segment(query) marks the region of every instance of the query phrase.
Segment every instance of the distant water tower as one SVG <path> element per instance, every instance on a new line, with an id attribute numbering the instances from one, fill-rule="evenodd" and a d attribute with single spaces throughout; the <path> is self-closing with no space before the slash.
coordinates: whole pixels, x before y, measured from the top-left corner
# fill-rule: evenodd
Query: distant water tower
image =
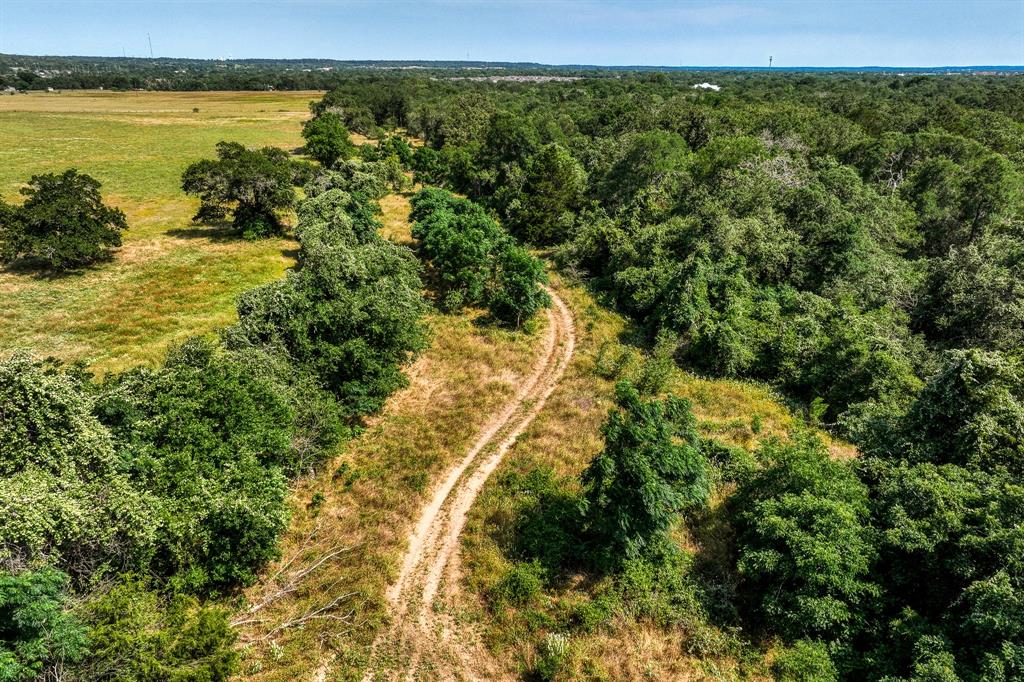
<path id="1" fill-rule="evenodd" d="M 770 71 L 772 67 L 773 60 L 773 56 L 770 56 L 769 59 L 769 63 L 768 70 Z"/>

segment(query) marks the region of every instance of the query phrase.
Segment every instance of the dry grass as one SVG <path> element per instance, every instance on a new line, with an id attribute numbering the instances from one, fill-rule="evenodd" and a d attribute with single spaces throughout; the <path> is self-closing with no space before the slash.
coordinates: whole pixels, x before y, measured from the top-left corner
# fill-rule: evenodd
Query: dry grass
<path id="1" fill-rule="evenodd" d="M 239 620 L 259 619 L 243 626 L 242 635 L 246 645 L 242 672 L 247 679 L 268 680 L 308 679 L 319 663 L 337 658 L 335 672 L 342 680 L 356 677 L 376 633 L 387 620 L 385 590 L 394 577 L 413 522 L 438 477 L 465 452 L 484 423 L 511 396 L 534 362 L 536 336 L 512 333 L 479 325 L 480 311 L 454 316 L 434 314 L 427 319 L 433 334 L 430 348 L 409 368 L 410 386 L 392 397 L 383 412 L 360 437 L 348 443 L 320 474 L 295 485 L 291 499 L 293 522 L 282 542 L 282 562 L 268 569 L 266 579 L 246 592 L 246 604 L 258 604 L 287 586 L 289 577 L 336 549 L 347 549 L 305 576 L 298 588 L 280 595 L 251 616 L 239 615 Z M 340 595 L 349 595 L 331 611 L 339 618 L 308 619 L 301 627 L 279 628 L 317 610 Z M 408 202 L 401 197 L 385 200 L 396 238 L 403 240 L 399 217 L 408 214 Z"/>
<path id="2" fill-rule="evenodd" d="M 105 199 L 126 211 L 130 228 L 113 261 L 56 279 L 40 278 L 30 273 L 0 270 L 0 295 L 4 298 L 3 323 L 0 327 L 0 350 L 21 349 L 70 361 L 82 360 L 99 373 L 161 359 L 168 345 L 230 323 L 234 318 L 234 300 L 241 291 L 280 277 L 292 263 L 293 241 L 279 239 L 245 243 L 190 224 L 197 202 L 180 193 L 180 173 L 192 161 L 212 155 L 214 145 L 222 139 L 293 149 L 301 145 L 301 121 L 308 116 L 308 103 L 319 93 L 152 93 L 75 92 L 58 94 L 36 93 L 0 98 L 0 196 L 16 201 L 20 185 L 32 175 L 74 167 L 101 180 Z"/>

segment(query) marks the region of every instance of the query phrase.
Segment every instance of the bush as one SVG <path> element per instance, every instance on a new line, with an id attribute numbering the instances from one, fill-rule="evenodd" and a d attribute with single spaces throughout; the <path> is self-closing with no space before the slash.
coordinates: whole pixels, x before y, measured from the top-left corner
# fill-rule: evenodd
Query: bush
<path id="1" fill-rule="evenodd" d="M 200 606 L 195 599 L 182 596 L 162 597 L 150 590 L 139 580 L 130 577 L 109 590 L 89 598 L 80 610 L 89 624 L 89 655 L 73 670 L 82 680 L 167 680 L 177 682 L 224 682 L 236 671 L 238 655 L 233 646 L 237 636 L 228 623 L 226 611 L 218 608 Z"/>
<path id="2" fill-rule="evenodd" d="M 283 280 L 251 290 L 238 299 L 239 323 L 229 334 L 237 342 L 280 349 L 336 396 L 346 417 L 352 419 L 378 411 L 388 395 L 405 384 L 399 367 L 424 346 L 425 338 L 419 318 L 424 308 L 417 264 L 408 249 L 379 239 L 353 247 L 342 243 L 303 243 L 300 254 L 301 270 L 291 273 Z"/>
<path id="3" fill-rule="evenodd" d="M 50 567 L 16 573 L 0 572 L 0 682 L 25 682 L 36 679 L 43 679 L 47 670 L 60 669 L 79 660 L 85 652 L 87 642 L 85 628 L 66 609 L 68 576 Z"/>
<path id="4" fill-rule="evenodd" d="M 819 641 L 799 640 L 791 646 L 777 653 L 772 664 L 772 671 L 776 679 L 780 682 L 837 682 L 839 677 L 825 644 Z"/>
<path id="5" fill-rule="evenodd" d="M 20 193 L 27 198 L 21 206 L 13 207 L 0 203 L 0 261 L 7 263 L 24 258 L 56 271 L 87 265 L 110 257 L 110 248 L 122 245 L 121 234 L 128 227 L 124 212 L 104 205 L 99 190 L 100 182 L 71 168 L 60 175 L 50 174 L 32 176 Z"/>
<path id="6" fill-rule="evenodd" d="M 239 358 L 202 339 L 194 339 L 171 351 L 160 370 L 136 369 L 106 381 L 95 408 L 131 459 L 137 484 L 161 499 L 162 515 L 154 567 L 159 574 L 177 579 L 189 591 L 203 592 L 251 582 L 262 565 L 276 555 L 276 539 L 288 520 L 284 502 L 287 487 L 281 468 L 292 464 L 291 438 L 295 422 L 295 411 L 267 369 L 253 362 L 257 357 Z"/>
<path id="7" fill-rule="evenodd" d="M 604 567 L 616 567 L 626 560 L 640 557 L 659 548 L 666 542 L 669 529 L 679 513 L 704 504 L 709 494 L 708 462 L 698 448 L 699 441 L 689 403 L 672 396 L 663 401 L 643 401 L 629 382 L 623 381 L 616 386 L 616 408 L 612 410 L 602 429 L 606 447 L 590 464 L 581 477 L 586 491 L 583 507 L 586 527 L 595 544 L 597 563 Z"/>
<path id="8" fill-rule="evenodd" d="M 534 603 L 541 593 L 545 577 L 545 571 L 538 561 L 526 563 L 516 563 L 490 588 L 488 597 L 491 607 L 496 610 L 509 606 L 526 606 Z"/>

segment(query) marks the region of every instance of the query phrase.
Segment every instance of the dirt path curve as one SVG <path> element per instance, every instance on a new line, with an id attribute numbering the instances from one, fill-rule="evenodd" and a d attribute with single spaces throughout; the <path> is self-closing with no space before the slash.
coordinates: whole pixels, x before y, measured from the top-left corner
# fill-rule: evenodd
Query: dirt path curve
<path id="1" fill-rule="evenodd" d="M 572 357 L 576 339 L 572 315 L 562 300 L 549 289 L 553 304 L 547 312 L 548 320 L 542 351 L 536 364 L 511 401 L 485 425 L 476 441 L 459 464 L 451 469 L 422 512 L 411 535 L 398 578 L 386 593 L 392 608 L 393 624 L 376 641 L 370 668 L 363 680 L 402 679 L 474 679 L 474 672 L 464 668 L 472 654 L 459 650 L 460 638 L 452 636 L 451 623 L 433 607 L 440 591 L 456 589 L 459 539 L 467 520 L 467 514 L 486 481 L 518 438 L 544 406 Z"/>

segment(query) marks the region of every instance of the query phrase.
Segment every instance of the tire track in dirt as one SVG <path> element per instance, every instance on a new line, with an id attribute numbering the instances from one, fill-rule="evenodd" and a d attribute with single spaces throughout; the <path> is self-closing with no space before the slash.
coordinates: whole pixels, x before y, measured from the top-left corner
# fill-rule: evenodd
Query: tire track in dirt
<path id="1" fill-rule="evenodd" d="M 473 671 L 464 668 L 472 653 L 458 650 L 460 643 L 450 636 L 452 628 L 432 606 L 442 589 L 449 592 L 456 588 L 459 542 L 470 508 L 487 480 L 522 433 L 541 410 L 558 383 L 573 354 L 576 338 L 572 315 L 562 300 L 549 289 L 552 300 L 542 352 L 536 364 L 511 401 L 483 427 L 477 439 L 466 455 L 448 474 L 423 510 L 411 535 L 398 577 L 386 594 L 392 609 L 392 626 L 377 639 L 364 681 L 387 679 L 472 679 Z M 434 662 L 444 660 L 444 672 L 424 659 Z"/>

